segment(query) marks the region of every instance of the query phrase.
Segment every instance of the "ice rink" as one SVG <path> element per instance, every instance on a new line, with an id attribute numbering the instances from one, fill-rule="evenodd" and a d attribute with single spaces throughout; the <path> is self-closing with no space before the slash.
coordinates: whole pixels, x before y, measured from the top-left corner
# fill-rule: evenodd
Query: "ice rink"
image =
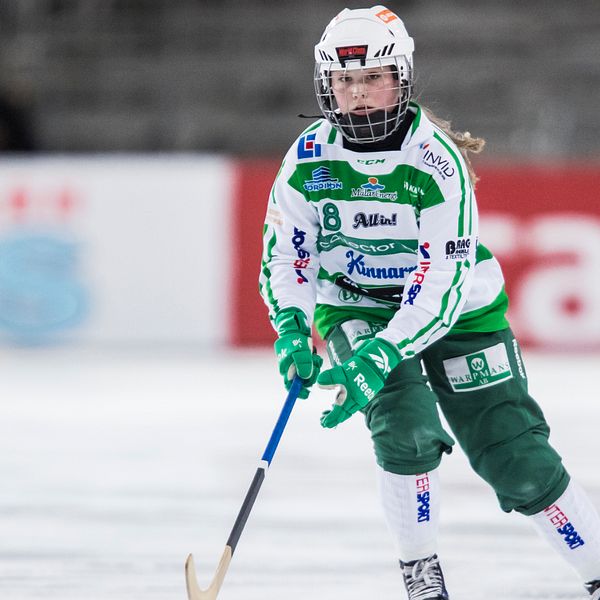
<path id="1" fill-rule="evenodd" d="M 285 396 L 271 352 L 262 350 L 208 356 L 198 353 L 142 354 L 31 350 L 1 351 L 0 478 L 0 600 L 185 600 L 183 565 L 188 552 L 194 553 L 201 588 L 209 583 Z M 351 600 L 404 598 L 403 584 L 378 502 L 370 440 L 360 414 L 331 432 L 320 427 L 318 417 L 332 397 L 320 390 L 296 406 L 240 542 L 219 596 L 220 600 Z M 538 537 L 522 515 L 501 513 L 491 490 L 471 472 L 459 448 L 441 465 L 444 494 L 440 554 L 452 600 L 586 598 L 575 574 Z M 551 440 L 562 455 L 568 468 L 600 507 L 600 474 L 597 443 L 600 420 L 600 399 L 592 381 L 600 366 L 600 355 L 554 356 L 525 353 L 532 392 L 542 406 L 553 429 Z"/>

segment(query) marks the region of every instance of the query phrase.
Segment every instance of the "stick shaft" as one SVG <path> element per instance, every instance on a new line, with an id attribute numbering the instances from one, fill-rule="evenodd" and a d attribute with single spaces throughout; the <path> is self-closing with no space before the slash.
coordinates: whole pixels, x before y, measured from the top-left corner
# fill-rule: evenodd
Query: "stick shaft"
<path id="1" fill-rule="evenodd" d="M 302 388 L 302 381 L 296 376 L 293 381 L 288 394 L 261 460 L 261 464 L 257 470 L 249 488 L 229 537 L 226 547 L 209 588 L 202 591 L 198 585 L 192 554 L 188 556 L 185 566 L 185 572 L 188 600 L 215 600 L 222 584 L 236 546 L 246 523 L 281 437 L 295 402 Z"/>
<path id="2" fill-rule="evenodd" d="M 262 463 L 257 469 L 252 481 L 250 485 L 227 542 L 233 554 L 259 492 L 261 486 L 265 478 L 267 469 L 270 465 L 294 405 L 302 386 L 302 382 L 297 376 L 293 381 L 288 394 L 261 459 Z"/>
<path id="3" fill-rule="evenodd" d="M 285 401 L 268 443 L 263 454 L 262 459 L 270 465 L 294 405 L 302 387 L 302 382 L 299 377 L 295 377 L 290 388 L 288 395 Z"/>
<path id="4" fill-rule="evenodd" d="M 265 468 L 259 467 L 256 472 L 249 488 L 242 506 L 239 512 L 227 542 L 227 546 L 231 547 L 232 555 L 235 550 L 239 539 L 244 528 L 257 496 L 265 476 Z"/>

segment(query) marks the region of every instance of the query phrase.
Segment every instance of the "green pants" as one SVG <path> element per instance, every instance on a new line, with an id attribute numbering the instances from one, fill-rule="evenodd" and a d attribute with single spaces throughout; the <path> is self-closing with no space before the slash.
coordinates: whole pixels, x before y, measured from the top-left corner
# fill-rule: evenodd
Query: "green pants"
<path id="1" fill-rule="evenodd" d="M 527 515 L 535 514 L 552 503 L 565 491 L 569 478 L 558 454 L 548 443 L 549 429 L 540 407 L 528 393 L 526 372 L 518 345 L 510 329 L 497 332 L 447 335 L 425 350 L 420 357 L 403 361 L 389 376 L 384 387 L 363 411 L 372 437 L 377 462 L 384 470 L 400 474 L 416 474 L 437 468 L 444 452 L 450 452 L 454 442 L 442 426 L 437 409 L 439 405 L 456 439 L 467 456 L 472 467 L 496 492 L 501 508 L 507 512 L 515 510 Z M 346 360 L 361 341 L 374 335 L 383 325 L 353 320 L 334 327 L 327 338 L 327 348 L 333 364 Z"/>

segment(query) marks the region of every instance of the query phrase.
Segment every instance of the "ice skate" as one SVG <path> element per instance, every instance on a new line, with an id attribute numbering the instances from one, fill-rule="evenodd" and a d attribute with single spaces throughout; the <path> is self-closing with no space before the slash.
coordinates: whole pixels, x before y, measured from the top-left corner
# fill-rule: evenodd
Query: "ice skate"
<path id="1" fill-rule="evenodd" d="M 408 595 L 408 600 L 450 600 L 446 589 L 443 575 L 437 554 L 431 556 L 423 559 L 405 563 L 400 561 L 402 572 Z"/>
<path id="2" fill-rule="evenodd" d="M 600 600 L 600 580 L 595 580 L 585 584 L 586 589 L 589 593 L 591 597 L 591 600 Z"/>

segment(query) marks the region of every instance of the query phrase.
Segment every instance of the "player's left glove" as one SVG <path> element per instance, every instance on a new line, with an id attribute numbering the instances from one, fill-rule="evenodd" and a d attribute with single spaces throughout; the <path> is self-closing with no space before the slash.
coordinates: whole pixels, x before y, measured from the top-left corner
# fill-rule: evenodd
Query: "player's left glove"
<path id="1" fill-rule="evenodd" d="M 397 348 L 391 343 L 381 338 L 374 338 L 361 346 L 355 355 L 341 365 L 322 372 L 317 378 L 317 382 L 321 387 L 329 389 L 341 386 L 331 411 L 325 411 L 321 419 L 322 427 L 331 428 L 346 420 L 356 412 L 366 406 L 382 388 L 388 375 L 401 361 L 401 356 Z"/>

